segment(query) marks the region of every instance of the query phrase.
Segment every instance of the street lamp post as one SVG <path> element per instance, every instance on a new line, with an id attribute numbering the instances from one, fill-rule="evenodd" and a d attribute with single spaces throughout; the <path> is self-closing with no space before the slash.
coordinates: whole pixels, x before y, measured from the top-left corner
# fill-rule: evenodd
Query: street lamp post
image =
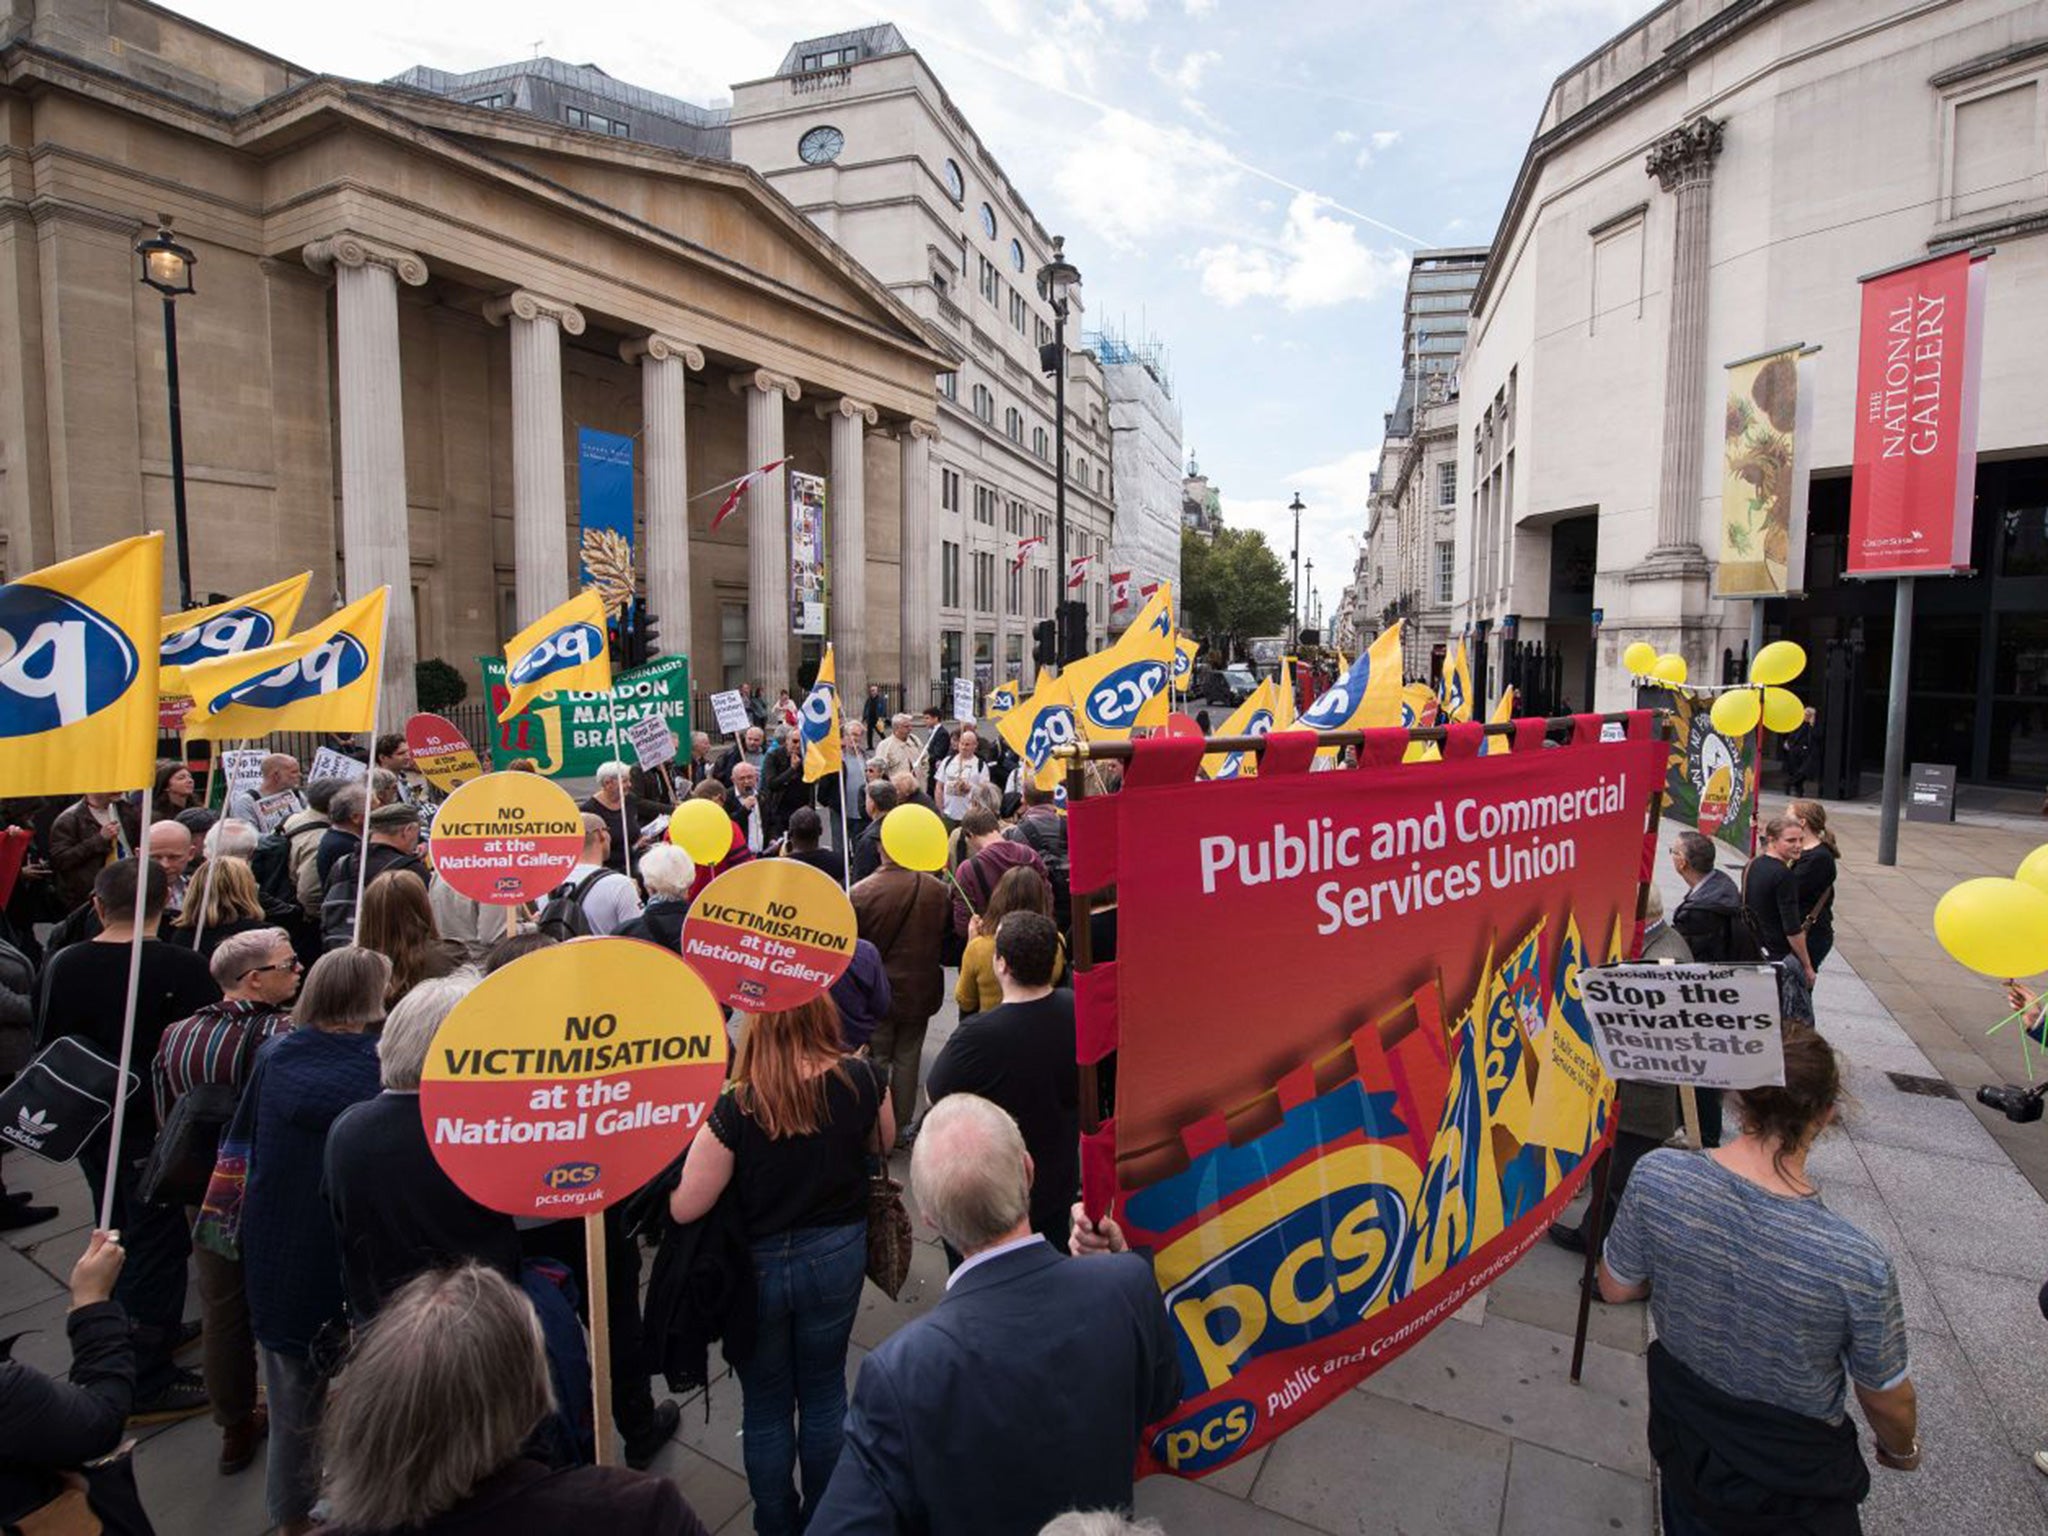
<path id="1" fill-rule="evenodd" d="M 1055 400 L 1055 579 L 1059 584 L 1056 596 L 1056 655 L 1062 667 L 1079 656 L 1070 646 L 1067 598 L 1069 574 L 1066 550 L 1066 443 L 1065 396 L 1066 356 L 1064 330 L 1069 310 L 1068 293 L 1082 279 L 1078 269 L 1063 256 L 1063 236 L 1054 236 L 1051 259 L 1038 270 L 1039 287 L 1051 303 L 1054 315 L 1054 342 L 1040 349 L 1041 371 L 1053 375 Z"/>
<path id="2" fill-rule="evenodd" d="M 1305 562 L 1306 570 L 1306 608 L 1309 627 L 1313 628 L 1316 624 L 1315 597 L 1315 590 L 1313 582 L 1313 573 L 1314 563 L 1312 557 Z"/>
<path id="3" fill-rule="evenodd" d="M 140 282 L 161 294 L 166 350 L 165 359 L 178 587 L 181 612 L 194 606 L 190 566 L 175 302 L 178 297 L 194 292 L 192 269 L 196 262 L 195 253 L 173 240 L 168 217 L 160 214 L 157 236 L 139 242 L 134 249 L 141 261 Z"/>
<path id="4" fill-rule="evenodd" d="M 1293 547 L 1289 554 L 1294 568 L 1291 581 L 1289 652 L 1298 650 L 1300 622 L 1300 576 L 1301 572 L 1299 542 L 1300 523 L 1304 505 L 1298 491 L 1294 494 L 1290 509 L 1294 513 Z"/>

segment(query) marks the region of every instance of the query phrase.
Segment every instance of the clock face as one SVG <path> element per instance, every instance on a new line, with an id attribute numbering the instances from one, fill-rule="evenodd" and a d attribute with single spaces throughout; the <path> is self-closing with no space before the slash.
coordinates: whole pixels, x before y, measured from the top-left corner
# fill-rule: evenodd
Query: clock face
<path id="1" fill-rule="evenodd" d="M 943 171 L 945 184 L 950 194 L 956 202 L 964 200 L 964 179 L 960 168 L 956 162 L 949 158 L 944 163 Z"/>
<path id="2" fill-rule="evenodd" d="M 837 158 L 844 146 L 844 134 L 838 129 L 827 124 L 809 129 L 799 141 L 799 154 L 805 162 L 814 165 L 829 164 Z"/>

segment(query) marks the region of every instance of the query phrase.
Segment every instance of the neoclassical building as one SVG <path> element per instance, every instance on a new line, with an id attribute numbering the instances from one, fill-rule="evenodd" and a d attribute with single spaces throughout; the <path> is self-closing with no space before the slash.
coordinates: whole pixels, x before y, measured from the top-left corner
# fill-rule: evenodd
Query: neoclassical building
<path id="1" fill-rule="evenodd" d="M 195 293 L 177 302 L 194 589 L 231 595 L 308 567 L 315 573 L 306 619 L 382 583 L 393 589 L 385 707 L 398 719 L 411 708 L 414 660 L 439 655 L 476 679 L 476 658 L 569 593 L 578 568 L 574 444 L 580 426 L 634 438 L 637 560 L 666 651 L 688 650 L 699 687 L 795 684 L 786 472 L 758 481 L 739 515 L 708 531 L 725 483 L 776 458 L 830 480 L 828 636 L 849 695 L 871 679 L 929 693 L 936 376 L 959 366 L 959 351 L 747 168 L 572 125 L 311 73 L 142 0 L 0 0 L 0 563 L 10 576 L 173 520 L 162 319 L 157 295 L 139 285 L 135 244 L 165 221 L 196 254 Z"/>
<path id="2" fill-rule="evenodd" d="M 1747 644 L 1751 604 L 1715 596 L 1728 363 L 1797 343 L 1815 347 L 1806 594 L 1765 604 L 1766 636 L 1800 639 L 1814 661 L 1804 687 L 1857 767 L 1873 768 L 1882 753 L 1893 585 L 1843 579 L 1855 422 L 1861 276 L 1948 250 L 1996 246 L 1988 264 L 1972 575 L 1920 580 L 1907 734 L 1912 759 L 1957 765 L 1964 777 L 2039 785 L 2048 773 L 2048 308 L 2040 302 L 2048 267 L 2048 2 L 2027 0 L 1667 0 L 1556 80 L 1536 127 L 1476 292 L 1461 374 L 1457 620 L 1482 647 L 1497 692 L 1503 627 L 1561 653 L 1567 693 L 1577 701 L 1589 675 L 1602 708 L 1628 696 L 1619 652 L 1636 638 L 1685 655 L 1694 674 L 1718 680 L 1724 655 Z"/>

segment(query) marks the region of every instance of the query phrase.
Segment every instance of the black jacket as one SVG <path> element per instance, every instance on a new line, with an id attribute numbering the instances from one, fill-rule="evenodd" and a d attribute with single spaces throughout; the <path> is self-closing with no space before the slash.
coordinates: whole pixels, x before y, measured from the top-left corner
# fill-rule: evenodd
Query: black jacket
<path id="1" fill-rule="evenodd" d="M 1805 918 L 1799 904 L 1796 876 L 1791 866 L 1768 854 L 1755 857 L 1745 869 L 1741 895 L 1757 940 L 1767 958 L 1777 960 L 1791 953 L 1788 935 L 1799 933 Z"/>
<path id="2" fill-rule="evenodd" d="M 679 1227 L 662 1218 L 663 1234 L 655 1255 L 645 1299 L 643 1335 L 649 1364 L 664 1376 L 671 1391 L 687 1391 L 709 1382 L 708 1351 L 712 1339 L 723 1339 L 726 1360 L 735 1366 L 752 1357 L 757 1329 L 757 1284 L 735 1185 L 730 1183 L 710 1211 L 697 1220 Z"/>
<path id="3" fill-rule="evenodd" d="M 1861 1530 L 1856 1509 L 1871 1486 L 1853 1418 L 1832 1425 L 1770 1404 L 1730 1396 L 1694 1372 L 1656 1341 L 1648 1349 L 1649 1445 L 1671 1497 L 1700 1523 L 1727 1536 L 1853 1536 Z"/>
<path id="4" fill-rule="evenodd" d="M 11 1359 L 0 1359 L 0 1525 L 10 1525 L 51 1498 L 60 1489 L 59 1471 L 75 1469 L 114 1450 L 122 1439 L 133 1398 L 135 1363 L 127 1316 L 118 1303 L 103 1302 L 72 1310 L 66 1321 L 74 1361 L 67 1378 L 61 1381 Z"/>
<path id="5" fill-rule="evenodd" d="M 618 930 L 617 936 L 647 940 L 680 954 L 681 931 L 691 904 L 685 899 L 658 897 L 650 900 L 645 904 L 639 917 L 632 919 Z"/>
<path id="6" fill-rule="evenodd" d="M 489 1476 L 453 1508 L 401 1533 L 339 1532 L 337 1536 L 553 1536 L 564 1531 L 600 1531 L 641 1536 L 707 1536 L 706 1528 L 667 1476 L 622 1468 L 583 1466 L 555 1469 L 522 1457 Z"/>
<path id="7" fill-rule="evenodd" d="M 1743 922 L 1741 894 L 1732 878 L 1717 868 L 1708 872 L 1698 885 L 1694 886 L 1671 913 L 1670 924 L 1686 941 L 1696 962 L 1725 962 L 1757 959 L 1755 943 Z"/>
<path id="8" fill-rule="evenodd" d="M 1070 1509 L 1128 1508 L 1132 1499 L 1134 1461 L 1141 1434 L 1180 1402 L 1181 1376 L 1172 1330 L 1148 1261 L 1137 1254 L 1068 1259 L 1040 1240 L 961 1271 L 931 1312 L 898 1329 L 862 1362 L 847 1415 L 843 1451 L 809 1528 L 813 1536 L 886 1531 L 1030 1536 L 1052 1517 Z M 1030 1414 L 1020 1429 L 1019 1404 L 1058 1404 L 1058 1411 Z"/>
<path id="9" fill-rule="evenodd" d="M 879 818 L 866 824 L 855 841 L 849 872 L 850 883 L 857 884 L 880 869 L 882 852 L 880 837 L 882 819 Z"/>

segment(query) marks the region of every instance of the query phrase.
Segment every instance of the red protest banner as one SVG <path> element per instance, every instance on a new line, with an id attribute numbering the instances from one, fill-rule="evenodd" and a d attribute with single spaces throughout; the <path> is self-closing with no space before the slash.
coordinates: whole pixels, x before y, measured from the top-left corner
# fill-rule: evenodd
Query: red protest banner
<path id="1" fill-rule="evenodd" d="M 1666 749 L 1639 714 L 1626 741 L 1332 773 L 1271 772 L 1246 782 L 1158 784 L 1133 771 L 1104 821 L 1076 814 L 1076 839 L 1113 836 L 1119 943 L 1111 984 L 1083 989 L 1085 1015 L 1103 998 L 1116 1015 L 1115 1207 L 1128 1236 L 1149 1251 L 1181 1351 L 1186 1397 L 1141 1450 L 1142 1470 L 1202 1475 L 1269 1441 L 1406 1349 L 1518 1258 L 1577 1189 L 1612 1128 L 1612 1086 L 1596 1059 L 1577 984 L 1582 969 L 1631 952 L 1649 812 L 1663 786 Z M 1234 963 L 1189 966 L 1189 940 Z M 1100 868 L 1099 854 L 1076 843 L 1075 868 Z"/>
<path id="2" fill-rule="evenodd" d="M 1846 568 L 1850 576 L 1880 577 L 1950 573 L 1970 566 L 1977 427 L 1977 402 L 1986 278 L 1984 258 L 1960 251 L 1866 278 L 1863 282 L 1851 512 Z"/>

